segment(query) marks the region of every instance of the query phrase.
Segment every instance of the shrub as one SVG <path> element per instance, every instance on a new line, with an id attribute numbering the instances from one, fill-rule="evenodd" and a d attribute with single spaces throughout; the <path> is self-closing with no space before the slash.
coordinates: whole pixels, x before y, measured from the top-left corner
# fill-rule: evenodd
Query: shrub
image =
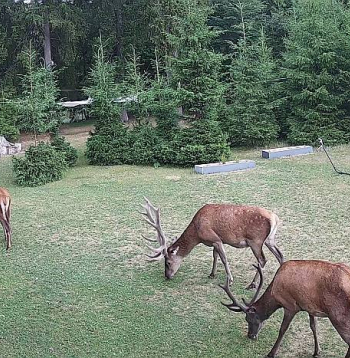
<path id="1" fill-rule="evenodd" d="M 133 130 L 130 134 L 132 138 L 132 148 L 130 152 L 131 159 L 133 164 L 140 164 L 144 165 L 149 164 L 155 164 L 158 162 L 156 149 L 159 144 L 161 140 L 156 131 L 152 126 L 148 125 L 141 125 Z"/>
<path id="2" fill-rule="evenodd" d="M 51 144 L 55 149 L 55 150 L 60 152 L 63 153 L 63 154 L 68 165 L 70 167 L 74 166 L 76 164 L 78 156 L 77 151 L 69 142 L 66 142 L 64 137 L 54 136 L 53 141 L 52 139 Z"/>
<path id="3" fill-rule="evenodd" d="M 0 106 L 0 135 L 4 136 L 5 138 L 11 142 L 13 142 L 17 140 L 19 136 L 19 132 L 18 128 L 16 128 L 14 120 L 15 117 L 16 119 L 17 113 L 16 108 L 14 104 L 10 102 L 5 102 L 7 103 L 1 103 Z"/>
<path id="4" fill-rule="evenodd" d="M 109 126 L 102 126 L 99 131 L 91 136 L 88 140 L 86 154 L 89 164 L 96 165 L 107 165 L 130 164 L 132 163 L 130 151 L 132 145 L 132 141 L 130 135 L 125 127 L 120 123 L 114 123 Z"/>
<path id="5" fill-rule="evenodd" d="M 210 120 L 200 120 L 193 123 L 192 127 L 183 129 L 173 129 L 172 134 L 168 136 L 173 139 L 169 140 L 160 135 L 158 130 L 149 125 L 142 125 L 129 132 L 121 123 L 116 123 L 111 126 L 105 126 L 100 129 L 88 139 L 86 155 L 90 164 L 101 165 L 136 164 L 149 165 L 160 164 L 164 164 L 184 166 L 190 166 L 194 164 L 214 162 L 224 160 L 230 156 L 230 150 L 226 137 L 222 132 L 217 122 Z"/>
<path id="6" fill-rule="evenodd" d="M 192 127 L 183 129 L 174 137 L 173 146 L 176 155 L 173 160 L 174 164 L 186 166 L 203 163 L 207 163 L 220 161 L 229 157 L 230 153 L 230 149 L 227 140 L 227 136 L 223 134 L 217 122 L 212 120 L 200 120 L 193 123 Z"/>
<path id="7" fill-rule="evenodd" d="M 13 157 L 13 166 L 16 182 L 22 186 L 39 186 L 54 181 L 60 180 L 63 176 L 63 172 L 67 169 L 67 165 L 64 154 L 60 151 L 56 151 L 54 147 L 48 144 L 42 142 L 37 146 L 31 146 L 26 152 L 23 158 Z"/>

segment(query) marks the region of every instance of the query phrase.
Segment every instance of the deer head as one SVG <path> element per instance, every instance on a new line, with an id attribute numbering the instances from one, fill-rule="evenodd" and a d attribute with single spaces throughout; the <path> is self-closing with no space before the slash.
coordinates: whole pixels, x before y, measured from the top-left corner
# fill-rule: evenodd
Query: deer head
<path id="1" fill-rule="evenodd" d="M 147 211 L 142 213 L 145 217 L 145 221 L 155 229 L 157 233 L 156 239 L 150 239 L 142 235 L 147 241 L 152 242 L 156 242 L 160 245 L 157 249 L 147 244 L 147 247 L 153 251 L 153 255 L 147 255 L 150 261 L 160 261 L 163 257 L 165 260 L 165 277 L 170 280 L 175 275 L 179 268 L 182 262 L 183 258 L 178 255 L 179 248 L 176 244 L 176 242 L 168 247 L 167 246 L 167 239 L 165 235 L 161 226 L 160 219 L 160 212 L 159 208 L 154 207 L 150 201 L 145 197 L 146 204 L 141 206 Z"/>
<path id="2" fill-rule="evenodd" d="M 225 285 L 219 285 L 227 294 L 232 301 L 233 302 L 229 304 L 221 303 L 226 307 L 234 312 L 243 312 L 247 315 L 245 318 L 248 324 L 248 338 L 256 340 L 259 332 L 263 325 L 264 320 L 259 314 L 254 304 L 256 301 L 261 290 L 263 283 L 263 277 L 262 270 L 260 264 L 258 266 L 252 265 L 258 270 L 260 278 L 260 282 L 256 292 L 253 297 L 248 304 L 243 298 L 242 303 L 241 303 L 236 299 L 230 290 L 229 285 L 229 278 L 227 278 Z"/>

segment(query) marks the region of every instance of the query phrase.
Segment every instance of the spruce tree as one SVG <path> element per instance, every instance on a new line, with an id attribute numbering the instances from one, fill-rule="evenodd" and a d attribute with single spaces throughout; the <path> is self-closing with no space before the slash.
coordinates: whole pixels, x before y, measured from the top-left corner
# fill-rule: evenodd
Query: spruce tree
<path id="1" fill-rule="evenodd" d="M 229 135 L 231 145 L 262 145 L 276 139 L 278 135 L 278 127 L 274 112 L 274 82 L 276 75 L 276 65 L 271 56 L 271 52 L 266 43 L 266 38 L 263 30 L 261 30 L 261 35 L 256 43 L 250 45 L 243 39 L 239 42 L 237 54 L 233 60 L 231 70 L 231 81 L 232 86 L 228 98 L 229 102 L 227 114 L 227 118 L 223 118 L 222 126 Z"/>
<path id="2" fill-rule="evenodd" d="M 95 62 L 92 67 L 89 78 L 90 86 L 85 88 L 85 93 L 93 99 L 91 111 L 92 116 L 96 119 L 96 131 L 103 127 L 113 125 L 111 124 L 119 123 L 120 112 L 120 108 L 114 100 L 119 97 L 121 93 L 120 89 L 115 82 L 116 71 L 115 68 L 115 64 L 108 61 L 106 57 L 105 48 L 100 35 L 98 40 L 98 44 L 96 47 L 95 58 Z"/>
<path id="3" fill-rule="evenodd" d="M 176 18 L 177 34 L 169 34 L 170 41 L 175 50 L 169 59 L 169 64 L 171 71 L 171 83 L 174 89 L 178 87 L 184 109 L 187 113 L 195 119 L 217 119 L 218 115 L 218 110 L 222 102 L 224 87 L 220 79 L 222 62 L 223 58 L 221 54 L 215 53 L 211 48 L 211 43 L 213 39 L 217 34 L 207 26 L 207 22 L 210 11 L 209 7 L 196 0 L 187 0 L 185 17 Z"/>
<path id="4" fill-rule="evenodd" d="M 22 53 L 24 65 L 26 69 L 26 73 L 22 77 L 22 97 L 19 98 L 18 102 L 19 128 L 33 133 L 35 138 L 36 144 L 38 134 L 48 132 L 55 132 L 60 124 L 60 120 L 59 116 L 60 110 L 56 102 L 58 95 L 58 88 L 54 72 L 43 66 L 37 65 L 37 55 L 30 43 L 29 48 Z"/>
<path id="5" fill-rule="evenodd" d="M 286 104 L 288 116 L 289 133 L 288 137 L 291 143 L 299 144 L 314 143 L 320 137 L 331 143 L 348 141 L 350 137 L 349 107 L 347 103 L 349 98 L 350 78 L 350 32 L 349 13 L 342 3 L 335 0 L 305 0 L 296 2 L 294 10 L 294 21 L 291 21 L 289 28 L 289 35 L 286 41 L 286 52 L 284 56 L 285 75 L 287 79 L 284 89 L 287 97 Z"/>

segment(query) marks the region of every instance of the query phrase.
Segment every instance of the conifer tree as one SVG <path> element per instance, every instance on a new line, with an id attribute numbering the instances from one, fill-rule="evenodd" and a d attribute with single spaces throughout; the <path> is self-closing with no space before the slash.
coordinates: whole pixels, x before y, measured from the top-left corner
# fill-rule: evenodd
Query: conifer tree
<path id="1" fill-rule="evenodd" d="M 286 105 L 288 109 L 289 137 L 290 142 L 298 144 L 313 143 L 320 137 L 324 138 L 328 143 L 335 142 L 344 142 L 350 140 L 350 127 L 348 103 L 350 83 L 350 40 L 349 13 L 342 3 L 335 0 L 303 0 L 296 3 L 294 10 L 295 18 L 290 23 L 289 36 L 286 40 L 286 52 L 284 56 L 284 64 L 286 77 L 285 90 L 287 97 Z"/>
<path id="2" fill-rule="evenodd" d="M 23 95 L 18 101 L 19 124 L 21 128 L 30 132 L 34 133 L 35 143 L 38 134 L 57 130 L 59 123 L 59 109 L 56 101 L 58 94 L 58 89 L 55 77 L 55 73 L 44 66 L 39 66 L 36 59 L 37 55 L 30 43 L 29 48 L 23 53 L 23 57 L 26 73 L 22 78 L 22 91 Z"/>
<path id="3" fill-rule="evenodd" d="M 243 39 L 239 42 L 237 54 L 233 60 L 231 70 L 231 76 L 232 86 L 230 94 L 227 118 L 223 119 L 222 126 L 228 134 L 232 145 L 261 145 L 276 139 L 278 135 L 278 127 L 274 112 L 274 93 L 273 88 L 276 75 L 276 65 L 272 59 L 271 52 L 266 43 L 266 38 L 263 30 L 261 30 L 261 35 L 256 43 L 250 45 Z"/>
<path id="4" fill-rule="evenodd" d="M 224 87 L 220 79 L 220 74 L 223 56 L 214 52 L 211 48 L 211 43 L 213 39 L 217 34 L 208 27 L 207 22 L 210 8 L 197 0 L 186 0 L 186 13 L 184 17 L 174 19 L 177 27 L 177 33 L 168 36 L 175 51 L 169 58 L 169 65 L 171 69 L 171 81 L 173 88 L 178 88 L 185 111 L 196 119 L 206 118 L 209 119 L 217 119 L 218 113 L 218 109 L 222 102 Z"/>
<path id="5" fill-rule="evenodd" d="M 89 79 L 90 81 L 90 86 L 84 89 L 86 94 L 93 99 L 91 112 L 96 120 L 96 130 L 98 131 L 101 127 L 108 126 L 115 123 L 119 123 L 120 112 L 120 108 L 114 100 L 120 96 L 120 88 L 116 85 L 115 80 L 116 73 L 115 68 L 115 64 L 108 61 L 107 60 L 104 46 L 101 35 L 98 40 L 98 44 L 96 47 L 95 62 L 91 70 Z"/>

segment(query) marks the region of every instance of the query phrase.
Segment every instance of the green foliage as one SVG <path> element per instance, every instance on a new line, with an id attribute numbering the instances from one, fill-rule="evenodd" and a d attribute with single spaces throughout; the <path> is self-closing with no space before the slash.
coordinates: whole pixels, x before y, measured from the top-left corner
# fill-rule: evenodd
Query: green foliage
<path id="1" fill-rule="evenodd" d="M 350 141 L 350 109 L 348 104 L 350 83 L 350 22 L 349 11 L 340 3 L 336 1 L 307 0 L 297 2 L 295 8 L 295 20 L 289 23 L 289 36 L 286 40 L 286 46 L 287 50 L 284 56 L 285 75 L 288 79 L 285 83 L 286 103 L 288 110 L 287 122 L 289 126 L 288 135 L 289 142 L 297 144 L 314 143 L 320 136 L 329 143 L 338 143 Z"/>
<path id="2" fill-rule="evenodd" d="M 347 1 L 333 0 L 170 0 L 62 1 L 34 1 L 30 2 L 3 0 L 0 5 L 0 82 L 22 94 L 15 125 L 19 128 L 37 133 L 53 131 L 59 120 L 58 108 L 53 106 L 58 94 L 54 84 L 55 75 L 38 66 L 30 54 L 20 55 L 31 39 L 32 53 L 43 53 L 43 25 L 50 23 L 52 54 L 61 88 L 70 90 L 85 87 L 86 78 L 90 77 L 85 93 L 94 99 L 91 114 L 97 121 L 96 132 L 105 124 L 109 126 L 119 119 L 121 110 L 127 110 L 139 125 L 156 121 L 156 130 L 161 142 L 157 144 L 162 158 L 168 158 L 180 117 L 187 127 L 194 120 L 210 119 L 219 120 L 232 145 L 264 145 L 278 136 L 293 143 L 313 143 L 320 135 L 330 142 L 350 141 L 350 92 L 350 50 L 349 39 L 350 11 Z M 13 127 L 14 120 L 0 113 L 0 130 L 13 138 L 17 132 Z M 137 100 L 122 105 L 115 103 L 115 97 L 137 95 Z M 262 26 L 267 34 L 262 42 L 261 35 Z M 94 57 L 94 45 L 97 41 L 98 46 Z"/>
<path id="3" fill-rule="evenodd" d="M 220 161 L 224 158 L 228 158 L 230 155 L 230 149 L 227 140 L 227 136 L 223 134 L 217 121 L 210 120 L 195 121 L 191 127 L 180 130 L 174 137 L 172 144 L 174 149 L 170 154 L 176 153 L 176 157 L 172 158 L 173 163 L 182 166 L 189 166 L 197 164 L 216 162 Z"/>
<path id="4" fill-rule="evenodd" d="M 37 186 L 62 179 L 64 171 L 67 169 L 67 163 L 63 152 L 55 150 L 55 148 L 49 144 L 41 142 L 36 146 L 30 146 L 26 152 L 24 157 L 13 157 L 13 167 L 16 183 L 22 186 Z"/>
<path id="5" fill-rule="evenodd" d="M 120 114 L 120 108 L 114 100 L 120 96 L 120 91 L 115 82 L 115 65 L 107 61 L 105 53 L 105 46 L 102 42 L 102 38 L 99 36 L 99 41 L 96 47 L 95 58 L 95 62 L 91 70 L 89 79 L 90 81 L 90 86 L 85 89 L 85 93 L 93 99 L 93 102 L 91 108 L 91 114 L 96 120 L 96 128 L 97 132 L 101 127 L 112 125 L 117 120 L 119 120 Z"/>
<path id="6" fill-rule="evenodd" d="M 26 68 L 26 73 L 22 78 L 22 92 L 23 96 L 16 102 L 18 107 L 18 124 L 20 129 L 34 133 L 35 137 L 38 134 L 56 130 L 60 122 L 60 110 L 56 102 L 58 94 L 58 90 L 54 72 L 42 66 L 41 67 L 36 64 L 36 53 L 34 52 L 30 43 L 29 48 L 23 54 L 24 63 Z"/>
<path id="7" fill-rule="evenodd" d="M 110 165 L 129 164 L 131 163 L 130 156 L 130 150 L 132 143 L 130 136 L 126 128 L 119 122 L 115 122 L 108 126 L 104 126 L 97 132 L 90 137 L 87 142 L 86 156 L 87 156 L 89 164 L 96 165 Z"/>
<path id="8" fill-rule="evenodd" d="M 157 81 L 153 81 L 152 86 L 147 92 L 144 97 L 144 101 L 147 105 L 148 113 L 152 116 L 156 118 L 158 135 L 165 139 L 171 140 L 174 132 L 178 126 L 179 116 L 178 108 L 180 104 L 180 99 L 177 91 L 170 87 L 163 78 Z"/>
<path id="9" fill-rule="evenodd" d="M 15 120 L 17 116 L 17 112 L 16 107 L 13 102 L 9 101 L 5 101 L 0 103 L 0 135 L 5 136 L 5 138 L 11 142 L 13 142 L 17 140 L 19 136 L 19 131 L 15 124 Z"/>
<path id="10" fill-rule="evenodd" d="M 88 139 L 86 155 L 90 164 L 99 165 L 108 165 L 131 164 L 154 165 L 165 164 L 169 165 L 188 166 L 200 163 L 216 162 L 229 157 L 230 151 L 227 141 L 227 137 L 223 134 L 217 122 L 210 120 L 203 120 L 192 123 L 194 124 L 189 128 L 179 129 L 174 130 L 172 134 L 172 140 L 168 140 L 160 135 L 156 128 L 149 125 L 142 125 L 134 129 L 129 131 L 120 123 L 116 124 L 109 128 L 105 127 Z"/>
<path id="11" fill-rule="evenodd" d="M 218 31 L 219 35 L 214 41 L 215 49 L 225 54 L 230 54 L 232 51 L 232 46 L 238 44 L 239 40 L 242 40 L 256 42 L 260 35 L 261 26 L 264 24 L 267 19 L 267 11 L 265 1 L 257 0 L 215 0 L 213 8 L 214 10 L 209 19 L 209 24 L 215 28 Z"/>
<path id="12" fill-rule="evenodd" d="M 278 127 L 274 111 L 275 104 L 274 81 L 276 77 L 276 66 L 271 56 L 270 49 L 266 46 L 265 36 L 262 30 L 261 36 L 258 42 L 248 46 L 245 41 L 240 41 L 238 49 L 238 54 L 234 59 L 231 68 L 232 87 L 228 93 L 228 100 L 229 104 L 222 119 L 222 127 L 229 137 L 232 146 L 247 145 L 262 145 L 276 139 L 278 135 Z"/>
<path id="13" fill-rule="evenodd" d="M 152 165 L 158 162 L 157 158 L 157 154 L 156 147 L 161 143 L 161 138 L 157 135 L 157 131 L 153 127 L 149 125 L 141 125 L 129 133 L 132 139 L 132 147 L 130 147 L 130 159 L 133 164 L 138 164 L 145 165 L 150 164 Z"/>
<path id="14" fill-rule="evenodd" d="M 210 44 L 212 40 L 217 34 L 208 27 L 207 22 L 210 11 L 210 8 L 197 1 L 187 1 L 186 11 L 183 17 L 176 18 L 177 32 L 173 34 L 168 35 L 170 42 L 175 50 L 169 57 L 169 67 L 170 81 L 174 87 L 178 89 L 179 94 L 184 110 L 196 119 L 217 119 L 218 109 L 222 101 L 225 87 L 220 80 L 220 74 L 223 56 L 210 50 Z"/>
<path id="15" fill-rule="evenodd" d="M 64 156 L 68 166 L 71 167 L 75 165 L 77 161 L 78 157 L 77 149 L 73 148 L 70 143 L 66 141 L 64 137 L 60 137 L 56 134 L 51 141 L 51 145 L 56 149 L 54 150 L 61 152 Z"/>

